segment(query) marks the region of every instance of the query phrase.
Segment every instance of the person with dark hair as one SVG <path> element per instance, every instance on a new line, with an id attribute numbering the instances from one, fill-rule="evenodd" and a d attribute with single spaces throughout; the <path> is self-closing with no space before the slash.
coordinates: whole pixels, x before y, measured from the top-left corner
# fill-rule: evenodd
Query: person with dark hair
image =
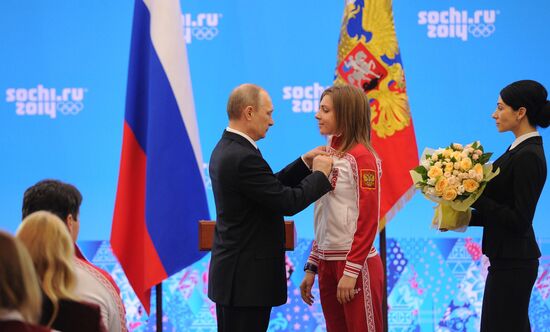
<path id="1" fill-rule="evenodd" d="M 351 85 L 336 85 L 325 90 L 321 96 L 320 106 L 316 116 L 321 134 L 328 136 L 328 145 L 325 150 L 333 158 L 333 169 L 329 178 L 334 190 L 315 202 L 314 219 L 315 238 L 310 254 L 304 267 L 305 274 L 300 287 L 302 300 L 310 306 L 313 302 L 313 297 L 311 291 L 316 275 L 318 275 L 321 306 L 326 322 L 327 331 L 380 332 L 384 330 L 383 321 L 384 271 L 381 259 L 373 245 L 378 232 L 380 213 L 380 191 L 381 163 L 370 142 L 371 124 L 371 112 L 367 95 L 362 89 Z"/>
<path id="2" fill-rule="evenodd" d="M 513 331 L 522 332 L 531 330 L 528 313 L 531 292 L 537 276 L 539 263 L 538 259 L 541 255 L 534 233 L 533 222 L 536 206 L 544 186 L 547 174 L 547 168 L 542 139 L 536 127 L 548 127 L 550 123 L 550 104 L 546 90 L 540 83 L 530 80 L 523 80 L 512 83 L 501 90 L 496 109 L 492 116 L 499 132 L 511 131 L 516 138 L 507 151 L 494 162 L 493 169 L 500 168 L 500 174 L 488 183 L 482 195 L 474 202 L 470 226 L 483 226 L 483 236 L 482 251 L 489 258 L 490 264 L 484 292 L 481 322 L 481 332 Z"/>
<path id="3" fill-rule="evenodd" d="M 22 215 L 22 219 L 35 212 L 43 210 L 48 211 L 56 215 L 65 222 L 74 241 L 77 239 L 80 227 L 78 218 L 80 206 L 82 202 L 82 195 L 73 185 L 56 180 L 47 179 L 41 181 L 30 187 L 25 191 L 23 199 Z"/>
<path id="4" fill-rule="evenodd" d="M 244 331 L 251 332 L 268 330 L 271 307 L 287 303 L 287 283 L 285 267 L 284 234 L 284 216 L 296 214 L 332 189 L 327 177 L 333 164 L 328 156 L 323 156 L 321 149 L 314 149 L 294 161 L 275 175 L 259 151 L 256 142 L 264 137 L 272 123 L 273 104 L 267 92 L 257 85 L 243 84 L 233 90 L 229 98 L 227 109 L 229 124 L 212 153 L 210 161 L 210 171 L 217 215 L 209 274 L 208 296 L 216 305 L 218 332 Z"/>
<path id="5" fill-rule="evenodd" d="M 76 187 L 70 184 L 51 179 L 41 181 L 30 187 L 24 192 L 22 211 L 23 219 L 34 212 L 43 210 L 53 213 L 61 219 L 67 227 L 74 243 L 74 261 L 76 277 L 76 283 L 75 294 L 81 299 L 100 305 L 103 322 L 109 332 L 127 331 L 124 307 L 118 286 L 107 272 L 91 264 L 84 256 L 76 244 L 80 228 L 80 221 L 79 212 L 82 201 L 82 195 Z"/>

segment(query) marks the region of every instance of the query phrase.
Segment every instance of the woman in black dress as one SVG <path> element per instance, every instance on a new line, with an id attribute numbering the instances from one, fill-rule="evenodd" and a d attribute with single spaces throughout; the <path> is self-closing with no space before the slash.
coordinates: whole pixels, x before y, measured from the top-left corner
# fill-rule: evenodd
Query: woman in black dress
<path id="1" fill-rule="evenodd" d="M 473 205 L 474 209 L 469 226 L 483 226 L 483 253 L 491 260 L 485 287 L 482 310 L 481 332 L 498 331 L 530 331 L 528 309 L 532 289 L 536 279 L 541 253 L 537 244 L 532 224 L 537 204 L 547 177 L 547 168 L 542 139 L 536 127 L 547 128 L 550 123 L 550 104 L 546 90 L 540 83 L 530 80 L 523 80 L 512 83 L 501 90 L 496 109 L 492 116 L 495 120 L 499 132 L 512 131 L 516 138 L 506 152 L 495 161 L 493 168 L 500 168 L 500 174 L 489 182 L 484 192 Z"/>

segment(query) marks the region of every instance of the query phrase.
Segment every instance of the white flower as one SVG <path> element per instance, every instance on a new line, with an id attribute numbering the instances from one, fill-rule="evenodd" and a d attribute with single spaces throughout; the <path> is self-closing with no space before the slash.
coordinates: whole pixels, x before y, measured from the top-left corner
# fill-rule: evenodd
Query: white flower
<path id="1" fill-rule="evenodd" d="M 452 145 L 453 149 L 458 150 L 462 150 L 463 148 L 463 146 L 461 144 L 457 143 L 453 143 Z"/>
<path id="2" fill-rule="evenodd" d="M 423 160 L 422 159 L 421 164 L 424 168 L 429 169 L 431 165 L 429 164 L 431 164 L 429 160 Z"/>
<path id="3" fill-rule="evenodd" d="M 454 169 L 458 170 L 459 168 L 460 170 L 460 162 L 455 162 L 454 165 Z"/>
<path id="4" fill-rule="evenodd" d="M 449 183 L 454 186 L 458 184 L 461 181 L 455 176 L 451 176 L 449 179 Z"/>
<path id="5" fill-rule="evenodd" d="M 430 178 L 427 180 L 427 184 L 431 186 L 434 186 L 436 182 L 436 179 L 434 178 Z"/>
<path id="6" fill-rule="evenodd" d="M 457 188 L 457 191 L 458 195 L 462 195 L 464 192 L 464 187 L 463 185 L 459 185 Z"/>

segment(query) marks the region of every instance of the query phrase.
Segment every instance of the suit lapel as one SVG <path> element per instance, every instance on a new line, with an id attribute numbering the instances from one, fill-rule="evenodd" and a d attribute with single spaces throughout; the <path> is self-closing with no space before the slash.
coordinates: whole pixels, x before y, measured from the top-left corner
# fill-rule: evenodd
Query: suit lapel
<path id="1" fill-rule="evenodd" d="M 505 153 L 500 156 L 493 164 L 493 170 L 494 172 L 497 168 L 502 167 L 502 165 L 508 161 L 511 155 L 511 151 L 507 149 Z"/>

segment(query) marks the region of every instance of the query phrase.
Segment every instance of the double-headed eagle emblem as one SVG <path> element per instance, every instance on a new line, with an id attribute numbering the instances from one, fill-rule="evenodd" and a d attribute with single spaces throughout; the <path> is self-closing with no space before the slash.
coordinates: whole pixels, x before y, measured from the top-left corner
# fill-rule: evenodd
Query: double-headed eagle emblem
<path id="1" fill-rule="evenodd" d="M 385 138 L 393 135 L 411 124 L 411 119 L 406 91 L 405 79 L 394 27 L 391 0 L 350 0 L 346 6 L 340 36 L 335 83 L 355 85 L 362 88 L 368 95 L 372 112 L 372 128 L 378 137 Z"/>

